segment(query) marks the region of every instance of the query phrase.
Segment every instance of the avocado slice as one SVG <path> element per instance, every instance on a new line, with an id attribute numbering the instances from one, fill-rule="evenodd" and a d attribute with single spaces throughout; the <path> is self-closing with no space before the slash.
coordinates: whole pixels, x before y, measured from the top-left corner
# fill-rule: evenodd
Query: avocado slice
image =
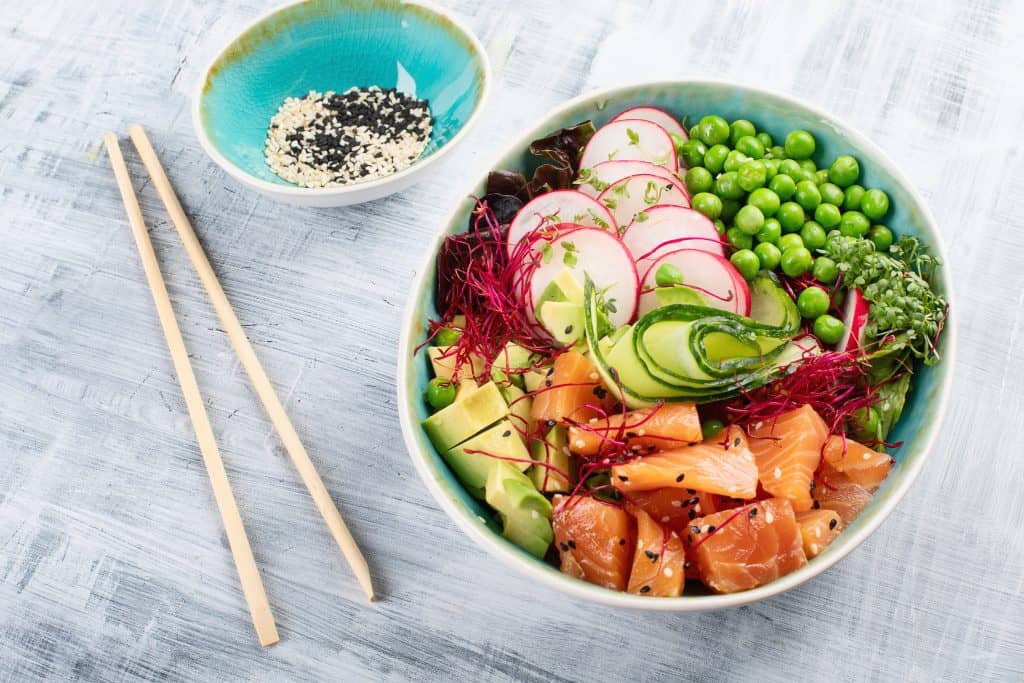
<path id="1" fill-rule="evenodd" d="M 546 302 L 566 302 L 583 304 L 583 288 L 577 280 L 570 269 L 566 268 L 559 272 L 556 276 L 545 288 L 535 304 L 535 315 L 543 323 L 543 318 L 540 311 Z"/>
<path id="2" fill-rule="evenodd" d="M 435 377 L 447 380 L 451 379 L 454 372 L 456 360 L 456 349 L 452 346 L 433 346 L 428 348 L 428 354 Z M 473 377 L 478 377 L 484 372 L 484 362 L 477 354 L 469 354 L 470 371 Z M 467 375 L 464 370 L 462 376 Z"/>
<path id="3" fill-rule="evenodd" d="M 491 379 L 497 383 L 502 388 L 511 384 L 523 389 L 525 385 L 522 373 L 509 373 L 508 370 L 521 370 L 532 367 L 533 359 L 533 354 L 527 349 L 514 342 L 508 342 L 492 361 L 491 368 Z"/>
<path id="4" fill-rule="evenodd" d="M 445 460 L 468 491 L 477 498 L 484 499 L 486 482 L 491 469 L 497 462 L 506 462 L 523 472 L 530 466 L 529 460 L 530 455 L 521 437 L 509 419 L 504 419 L 492 427 L 454 447 L 443 454 Z M 484 454 L 485 453 L 515 460 L 504 461 Z M 482 451 L 483 453 L 468 452 L 466 451 Z"/>
<path id="5" fill-rule="evenodd" d="M 422 425 L 428 436 L 439 452 L 443 453 L 505 417 L 508 413 L 508 407 L 499 389 L 492 381 L 473 391 L 463 399 L 455 402 L 422 421 Z"/>
<path id="6" fill-rule="evenodd" d="M 548 301 L 540 306 L 538 316 L 545 328 L 559 344 L 566 345 L 574 343 L 583 337 L 584 316 L 582 303 L 578 303 L 566 301 Z"/>
<path id="7" fill-rule="evenodd" d="M 485 485 L 485 499 L 500 515 L 504 537 L 533 555 L 543 558 L 553 540 L 553 533 L 550 520 L 552 509 L 551 503 L 536 489 L 530 479 L 508 461 L 498 461 L 492 466 Z"/>
<path id="8" fill-rule="evenodd" d="M 547 377 L 548 369 L 535 369 L 526 372 L 523 376 L 526 392 L 535 392 L 543 386 Z"/>
<path id="9" fill-rule="evenodd" d="M 557 424 L 546 433 L 544 441 L 535 441 L 531 446 L 531 456 L 534 461 L 547 463 L 557 470 L 541 466 L 535 466 L 530 470 L 529 475 L 537 489 L 543 493 L 566 492 L 570 490 L 570 481 L 558 472 L 570 473 L 572 464 L 568 446 L 568 431 L 566 427 Z"/>
<path id="10" fill-rule="evenodd" d="M 533 426 L 533 422 L 531 414 L 533 398 L 527 396 L 523 390 L 513 385 L 503 388 L 500 387 L 509 407 L 509 414 L 512 422 L 520 432 L 532 432 Z"/>

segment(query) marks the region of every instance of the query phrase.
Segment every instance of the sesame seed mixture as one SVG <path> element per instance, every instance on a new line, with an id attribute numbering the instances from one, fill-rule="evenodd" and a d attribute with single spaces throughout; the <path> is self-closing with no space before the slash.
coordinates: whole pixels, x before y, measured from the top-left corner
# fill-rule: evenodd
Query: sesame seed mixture
<path id="1" fill-rule="evenodd" d="M 271 120 L 265 146 L 265 158 L 272 171 L 280 177 L 298 185 L 311 188 L 344 185 L 391 175 L 410 166 L 422 153 L 430 139 L 433 121 L 427 102 L 393 89 L 351 88 L 343 93 L 311 91 L 303 98 L 287 98 Z"/>

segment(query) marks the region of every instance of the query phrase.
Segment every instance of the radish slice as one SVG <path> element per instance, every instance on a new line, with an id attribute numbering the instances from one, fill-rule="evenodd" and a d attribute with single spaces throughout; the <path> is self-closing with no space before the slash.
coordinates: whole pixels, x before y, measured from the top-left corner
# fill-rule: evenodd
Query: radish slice
<path id="1" fill-rule="evenodd" d="M 689 139 L 686 131 L 676 118 L 664 110 L 653 107 L 645 106 L 638 106 L 624 111 L 611 119 L 612 121 L 627 120 L 642 120 L 657 124 L 663 128 L 668 132 L 680 136 L 684 141 Z"/>
<path id="2" fill-rule="evenodd" d="M 865 330 L 869 312 L 869 305 L 859 289 L 850 289 L 847 294 L 844 303 L 844 315 L 843 319 L 844 329 L 843 335 L 837 345 L 838 350 L 851 351 L 860 348 L 864 341 Z"/>
<path id="3" fill-rule="evenodd" d="M 628 226 L 636 217 L 637 213 L 646 211 L 656 205 L 675 205 L 689 208 L 689 199 L 680 190 L 678 186 L 658 176 L 649 174 L 639 174 L 624 178 L 612 184 L 599 195 L 597 200 L 609 210 L 619 226 Z"/>
<path id="4" fill-rule="evenodd" d="M 626 228 L 623 238 L 623 242 L 631 252 L 641 271 L 647 270 L 645 267 L 665 253 L 682 249 L 692 249 L 704 251 L 724 257 L 723 246 L 718 232 L 711 220 L 699 212 L 685 207 L 668 205 L 656 205 L 644 211 L 645 221 L 635 220 Z"/>
<path id="5" fill-rule="evenodd" d="M 631 175 L 646 174 L 658 176 L 674 184 L 689 198 L 689 193 L 683 182 L 676 174 L 662 166 L 643 161 L 617 160 L 599 162 L 589 170 L 596 183 L 580 183 L 577 188 L 580 192 L 596 198 L 604 188 L 616 182 Z"/>
<path id="6" fill-rule="evenodd" d="M 632 120 L 612 121 L 598 130 L 586 145 L 580 159 L 580 167 L 591 167 L 602 161 L 613 160 L 637 160 L 646 161 L 663 166 L 673 172 L 679 170 L 673 141 L 664 128 L 648 121 Z"/>
<path id="7" fill-rule="evenodd" d="M 508 252 L 511 254 L 522 239 L 531 233 L 542 228 L 551 228 L 559 224 L 568 223 L 588 227 L 596 227 L 617 233 L 618 225 L 610 212 L 594 198 L 574 190 L 559 190 L 546 193 L 535 198 L 523 206 L 511 221 L 507 237 Z"/>
<path id="8" fill-rule="evenodd" d="M 683 274 L 683 283 L 703 295 L 708 302 L 708 306 L 746 316 L 750 310 L 750 292 L 745 281 L 733 265 L 722 256 L 695 249 L 680 249 L 663 255 L 652 263 L 643 274 L 639 304 L 638 315 L 642 316 L 659 306 L 656 290 L 656 274 L 659 268 L 666 263 L 677 267 Z"/>
<path id="9" fill-rule="evenodd" d="M 568 268 L 582 287 L 585 275 L 589 275 L 598 290 L 605 290 L 606 301 L 614 301 L 615 311 L 609 310 L 609 320 L 616 327 L 627 324 L 633 317 L 636 310 L 638 290 L 638 274 L 630 253 L 614 234 L 598 228 L 580 227 L 562 231 L 556 236 L 536 232 L 530 247 L 548 254 L 530 276 L 530 301 L 526 302 L 529 308 L 529 315 L 533 318 L 535 305 L 549 283 L 564 270 Z"/>

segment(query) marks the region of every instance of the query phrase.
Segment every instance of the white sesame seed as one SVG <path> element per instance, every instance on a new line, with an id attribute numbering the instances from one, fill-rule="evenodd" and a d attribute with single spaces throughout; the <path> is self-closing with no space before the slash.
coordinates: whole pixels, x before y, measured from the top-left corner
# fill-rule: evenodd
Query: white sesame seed
<path id="1" fill-rule="evenodd" d="M 672 577 L 674 573 L 672 569 L 669 567 L 665 567 L 663 570 L 663 574 L 667 577 Z"/>
<path id="2" fill-rule="evenodd" d="M 767 511 L 765 515 L 765 523 L 770 524 L 774 521 L 774 517 L 771 511 Z"/>
<path id="3" fill-rule="evenodd" d="M 578 439 L 574 441 L 574 446 L 579 449 L 581 449 L 585 447 L 586 443 L 584 439 Z"/>
<path id="4" fill-rule="evenodd" d="M 782 477 L 782 471 L 780 467 L 776 467 L 773 472 L 773 474 L 774 478 L 779 479 Z"/>

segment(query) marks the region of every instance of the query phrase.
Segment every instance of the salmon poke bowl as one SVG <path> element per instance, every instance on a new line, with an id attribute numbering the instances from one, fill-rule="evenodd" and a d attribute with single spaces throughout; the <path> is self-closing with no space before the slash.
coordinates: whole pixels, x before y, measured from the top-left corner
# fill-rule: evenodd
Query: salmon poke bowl
<path id="1" fill-rule="evenodd" d="M 513 143 L 454 210 L 413 284 L 399 349 L 399 411 L 407 447 L 426 486 L 449 515 L 482 547 L 539 581 L 580 598 L 639 609 L 705 610 L 747 603 L 791 589 L 835 564 L 882 524 L 915 479 L 932 447 L 947 402 L 955 343 L 946 259 L 936 224 L 911 184 L 876 146 L 834 117 L 777 94 L 712 82 L 663 82 L 616 88 L 570 100 Z"/>

